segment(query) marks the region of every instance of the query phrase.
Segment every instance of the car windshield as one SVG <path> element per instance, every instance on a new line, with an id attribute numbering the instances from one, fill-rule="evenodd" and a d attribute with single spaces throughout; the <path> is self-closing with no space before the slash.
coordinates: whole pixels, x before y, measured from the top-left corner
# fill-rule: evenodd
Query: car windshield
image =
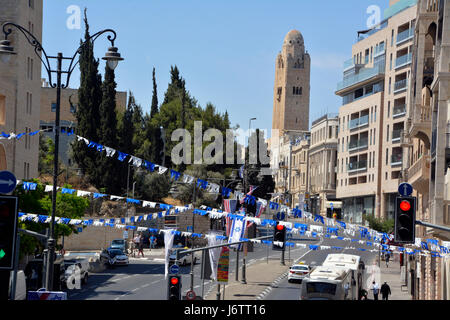
<path id="1" fill-rule="evenodd" d="M 111 257 L 114 257 L 118 255 L 123 255 L 123 252 L 120 250 L 110 250 L 110 253 Z"/>
<path id="2" fill-rule="evenodd" d="M 112 243 L 112 245 L 123 245 L 124 243 L 124 241 L 122 240 L 113 240 Z"/>
<path id="3" fill-rule="evenodd" d="M 292 266 L 291 269 L 294 270 L 300 270 L 307 271 L 309 270 L 307 266 Z"/>

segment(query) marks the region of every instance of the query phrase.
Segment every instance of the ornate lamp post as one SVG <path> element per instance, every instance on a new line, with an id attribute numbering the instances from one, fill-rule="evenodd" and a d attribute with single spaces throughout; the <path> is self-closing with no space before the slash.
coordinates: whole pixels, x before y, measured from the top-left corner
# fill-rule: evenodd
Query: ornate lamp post
<path id="1" fill-rule="evenodd" d="M 52 210 L 50 232 L 47 244 L 48 251 L 46 269 L 46 277 L 45 282 L 47 290 L 52 290 L 53 286 L 53 272 L 55 253 L 55 224 L 56 202 L 57 179 L 59 168 L 58 163 L 59 143 L 61 90 L 68 87 L 71 74 L 79 62 L 78 57 L 86 46 L 92 45 L 99 36 L 105 33 L 110 33 L 106 38 L 111 42 L 111 46 L 102 59 L 106 61 L 109 68 L 114 70 L 117 66 L 119 61 L 123 60 L 114 44 L 116 37 L 116 32 L 111 29 L 106 29 L 98 32 L 91 36 L 84 42 L 80 46 L 76 51 L 73 56 L 64 57 L 62 53 L 58 53 L 57 56 L 48 56 L 41 44 L 33 34 L 23 27 L 17 24 L 10 22 L 5 22 L 2 27 L 5 39 L 0 41 L 0 57 L 2 61 L 7 62 L 12 55 L 16 54 L 13 47 L 7 37 L 12 33 L 12 28 L 19 30 L 33 47 L 36 54 L 42 62 L 47 72 L 50 86 L 57 89 L 55 123 L 55 139 L 54 162 L 52 204 Z M 70 61 L 67 70 L 62 70 L 62 63 L 64 59 Z M 50 59 L 57 60 L 57 69 L 53 70 L 50 64 Z M 52 74 L 56 74 L 56 84 L 52 80 Z M 64 73 L 66 76 L 66 80 L 64 84 L 61 78 Z"/>

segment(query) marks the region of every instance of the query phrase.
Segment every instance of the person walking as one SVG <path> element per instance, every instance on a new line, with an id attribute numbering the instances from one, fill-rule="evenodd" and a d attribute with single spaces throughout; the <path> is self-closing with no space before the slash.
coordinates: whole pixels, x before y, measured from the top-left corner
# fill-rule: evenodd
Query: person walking
<path id="1" fill-rule="evenodd" d="M 379 284 L 374 281 L 373 281 L 372 285 L 372 289 L 374 298 L 374 300 L 378 300 L 379 288 Z"/>
<path id="2" fill-rule="evenodd" d="M 385 259 L 387 269 L 389 265 L 390 256 L 390 252 L 388 252 L 385 254 Z"/>
<path id="3" fill-rule="evenodd" d="M 140 238 L 138 234 L 136 234 L 136 235 L 133 239 L 134 246 L 133 251 L 133 257 L 135 257 L 135 251 L 139 249 Z"/>
<path id="4" fill-rule="evenodd" d="M 391 291 L 389 286 L 386 281 L 381 287 L 380 291 L 382 295 L 382 300 L 388 301 L 388 297 L 391 293 Z"/>
<path id="5" fill-rule="evenodd" d="M 150 245 L 152 249 L 155 248 L 156 237 L 152 234 L 150 238 Z"/>
<path id="6" fill-rule="evenodd" d="M 138 251 L 139 249 L 138 254 L 138 258 L 141 253 L 143 258 L 144 256 L 143 250 L 144 246 L 144 236 L 141 234 L 139 238 L 139 242 L 138 247 L 139 245 L 138 249 L 139 247 Z"/>

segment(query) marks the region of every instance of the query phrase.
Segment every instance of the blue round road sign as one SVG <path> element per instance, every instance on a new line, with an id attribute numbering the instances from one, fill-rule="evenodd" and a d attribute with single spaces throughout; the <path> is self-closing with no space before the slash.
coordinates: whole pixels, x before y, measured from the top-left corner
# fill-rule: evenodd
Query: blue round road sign
<path id="1" fill-rule="evenodd" d="M 173 274 L 177 274 L 179 271 L 179 266 L 175 264 L 171 266 L 170 269 L 170 273 Z"/>
<path id="2" fill-rule="evenodd" d="M 413 191 L 413 187 L 408 183 L 401 183 L 398 188 L 398 193 L 403 196 L 409 196 L 411 195 Z"/>
<path id="3" fill-rule="evenodd" d="M 12 192 L 16 186 L 17 182 L 16 178 L 13 173 L 12 173 L 8 171 L 1 171 L 0 174 L 0 193 L 5 194 Z"/>
<path id="4" fill-rule="evenodd" d="M 285 214 L 282 212 L 278 212 L 277 215 L 277 219 L 280 220 L 284 220 L 285 218 Z"/>

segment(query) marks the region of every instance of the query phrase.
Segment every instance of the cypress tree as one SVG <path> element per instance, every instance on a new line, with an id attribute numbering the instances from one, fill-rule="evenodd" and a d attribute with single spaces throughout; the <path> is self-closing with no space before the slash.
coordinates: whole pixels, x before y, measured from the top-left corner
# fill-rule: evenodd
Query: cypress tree
<path id="1" fill-rule="evenodd" d="M 115 74 L 113 70 L 106 66 L 105 71 L 104 81 L 102 85 L 102 91 L 103 95 L 102 102 L 100 106 L 100 126 L 98 131 L 99 141 L 100 144 L 116 149 L 118 148 L 117 129 L 116 100 L 116 89 Z M 98 167 L 101 171 L 101 186 L 105 188 L 107 193 L 114 194 L 120 193 L 119 179 L 117 174 L 120 166 L 117 160 L 107 157 L 105 152 L 102 152 Z"/>
<path id="2" fill-rule="evenodd" d="M 99 108 L 102 100 L 101 81 L 101 76 L 98 71 L 99 62 L 94 58 L 94 47 L 89 35 L 89 26 L 85 9 L 84 13 L 85 31 L 85 43 L 81 42 L 81 50 L 79 58 L 80 74 L 80 86 L 78 92 L 78 107 L 75 115 L 77 120 L 77 134 L 88 139 L 90 141 L 98 142 L 98 134 L 97 129 L 100 125 L 99 121 L 100 117 Z M 89 181 L 98 187 L 99 182 L 98 162 L 99 152 L 92 148 L 88 148 L 86 144 L 82 141 L 75 141 L 72 146 L 74 159 L 83 173 L 88 175 Z"/>

